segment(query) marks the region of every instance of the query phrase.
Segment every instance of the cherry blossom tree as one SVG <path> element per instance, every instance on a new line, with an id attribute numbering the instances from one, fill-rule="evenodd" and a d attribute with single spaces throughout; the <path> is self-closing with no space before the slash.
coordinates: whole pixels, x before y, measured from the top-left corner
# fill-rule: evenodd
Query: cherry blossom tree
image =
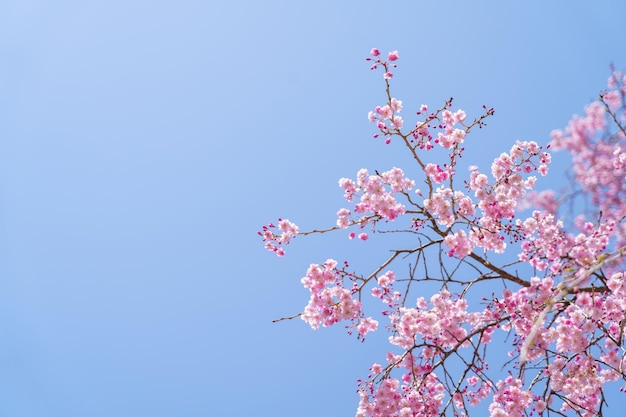
<path id="1" fill-rule="evenodd" d="M 416 122 L 407 123 L 400 115 L 404 105 L 391 92 L 391 81 L 400 55 L 394 50 L 385 57 L 375 48 L 367 59 L 373 70 L 382 70 L 385 87 L 385 102 L 371 111 L 367 117 L 377 128 L 374 137 L 390 146 L 403 146 L 415 163 L 405 170 L 395 167 L 383 172 L 358 171 L 355 178 L 339 179 L 347 204 L 338 210 L 336 225 L 304 232 L 286 218 L 266 225 L 259 232 L 267 249 L 280 256 L 295 237 L 334 231 L 346 233 L 348 238 L 366 240 L 392 232 L 406 247 L 391 247 L 378 267 L 369 271 L 353 271 L 347 262 L 330 259 L 310 265 L 301 283 L 311 292 L 309 302 L 297 316 L 316 329 L 341 322 L 362 341 L 370 331 L 389 331 L 389 349 L 376 359 L 358 382 L 357 417 L 470 416 L 480 402 L 487 404 L 490 416 L 598 416 L 606 406 L 605 384 L 626 379 L 626 351 L 623 344 L 626 319 L 626 288 L 624 264 L 626 253 L 626 105 L 626 76 L 615 70 L 609 78 L 607 90 L 585 108 L 583 116 L 575 116 L 564 130 L 554 130 L 551 141 L 545 148 L 532 141 L 518 141 L 494 160 L 488 172 L 476 166 L 460 169 L 468 137 L 477 129 L 483 128 L 495 111 L 485 106 L 475 118 L 454 107 L 452 98 L 435 110 L 424 104 L 416 112 Z M 572 157 L 572 182 L 566 189 L 536 191 L 551 164 L 551 151 L 567 151 Z M 493 354 L 504 342 L 508 347 L 508 357 Z M 424 297 L 425 289 L 433 289 L 430 297 Z"/>

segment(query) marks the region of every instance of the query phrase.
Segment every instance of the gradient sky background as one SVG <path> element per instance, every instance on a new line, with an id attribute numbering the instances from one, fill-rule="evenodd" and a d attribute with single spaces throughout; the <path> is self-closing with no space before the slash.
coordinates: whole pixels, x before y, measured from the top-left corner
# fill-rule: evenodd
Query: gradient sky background
<path id="1" fill-rule="evenodd" d="M 363 61 L 371 47 L 401 52 L 394 82 L 396 95 L 405 102 L 405 120 L 421 102 L 437 107 L 449 96 L 472 116 L 485 104 L 497 109 L 487 128 L 474 135 L 466 157 L 482 168 L 519 138 L 547 143 L 551 129 L 562 127 L 605 87 L 611 63 L 624 68 L 624 23 L 626 3 L 619 1 L 482 2 L 266 1 L 79 1 L 3 0 L 0 9 L 0 417 L 249 416 L 353 416 L 358 400 L 355 383 L 386 350 L 384 342 L 360 343 L 339 328 L 313 332 L 300 320 L 272 324 L 272 319 L 300 312 L 309 297 L 299 282 L 309 264 L 348 252 L 355 268 L 367 244 L 330 236 L 296 240 L 283 260 L 265 252 L 255 231 L 281 215 L 297 222 L 303 230 L 334 223 L 336 209 L 344 205 L 337 179 L 354 175 L 359 168 L 385 170 L 404 161 L 393 149 L 371 139 L 374 129 L 366 120 L 367 111 L 384 100 L 382 78 Z M 620 396 L 609 415 L 617 417 L 626 400 Z M 564 177 L 555 170 L 551 179 L 556 183 Z"/>

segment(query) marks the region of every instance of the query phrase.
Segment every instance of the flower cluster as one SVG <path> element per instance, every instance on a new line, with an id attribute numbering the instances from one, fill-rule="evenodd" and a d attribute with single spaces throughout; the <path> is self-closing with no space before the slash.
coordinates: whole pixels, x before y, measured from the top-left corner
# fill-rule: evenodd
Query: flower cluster
<path id="1" fill-rule="evenodd" d="M 537 334 L 533 335 L 533 330 L 538 321 L 542 325 L 542 313 L 547 305 L 557 297 L 558 292 L 552 279 L 548 278 L 541 279 L 532 277 L 528 286 L 515 291 L 508 289 L 503 290 L 503 298 L 495 299 L 493 303 L 500 317 L 508 318 L 501 326 L 504 331 L 515 331 L 515 339 L 514 344 L 516 349 L 520 350 L 526 340 L 532 337 L 532 343 L 526 355 L 528 359 L 533 360 L 540 356 L 552 341 L 544 337 L 547 330 L 542 327 L 537 329 Z M 511 356 L 516 352 L 510 351 Z"/>
<path id="2" fill-rule="evenodd" d="M 378 65 L 382 65 L 384 67 L 385 71 L 383 75 L 384 79 L 387 80 L 391 79 L 393 77 L 393 73 L 391 72 L 391 68 L 395 68 L 397 66 L 391 63 L 399 59 L 399 55 L 398 51 L 392 51 L 388 53 L 387 57 L 387 61 L 383 61 L 380 57 L 381 55 L 380 51 L 376 48 L 371 48 L 370 55 L 374 58 L 365 58 L 369 61 L 374 61 L 374 63 L 371 67 L 372 71 L 378 68 Z"/>
<path id="3" fill-rule="evenodd" d="M 448 256 L 455 256 L 459 258 L 463 258 L 469 255 L 473 251 L 474 247 L 472 241 L 469 237 L 464 230 L 459 230 L 458 232 L 447 235 L 444 239 L 444 243 L 449 249 Z"/>
<path id="4" fill-rule="evenodd" d="M 378 128 L 382 131 L 387 134 L 393 129 L 397 131 L 403 127 L 403 118 L 397 114 L 402 110 L 402 101 L 392 98 L 388 104 L 383 106 L 377 106 L 374 111 L 370 111 L 368 115 L 368 120 L 371 122 L 376 122 Z"/>
<path id="5" fill-rule="evenodd" d="M 550 376 L 551 386 L 555 393 L 563 395 L 569 401 L 564 401 L 559 410 L 564 413 L 572 409 L 585 417 L 592 417 L 598 415 L 595 411 L 602 401 L 602 388 L 607 381 L 603 374 L 597 361 L 585 354 L 574 356 L 573 360 L 568 360 L 564 357 L 557 357 L 548 367 L 547 372 Z"/>
<path id="6" fill-rule="evenodd" d="M 415 182 L 405 177 L 402 169 L 394 167 L 390 170 L 376 175 L 370 175 L 368 171 L 364 169 L 360 170 L 357 174 L 356 182 L 348 178 L 339 179 L 339 186 L 344 189 L 344 197 L 351 203 L 356 195 L 360 195 L 359 202 L 355 204 L 354 211 L 364 216 L 371 214 L 383 219 L 394 220 L 405 213 L 405 206 L 396 200 L 396 194 L 413 189 Z M 355 223 L 363 224 L 362 220 L 351 220 L 351 210 L 343 208 L 338 211 L 337 226 L 344 229 Z"/>
<path id="7" fill-rule="evenodd" d="M 533 399 L 532 393 L 528 390 L 522 389 L 523 385 L 523 381 L 509 376 L 503 381 L 497 381 L 497 390 L 494 395 L 493 402 L 489 407 L 490 417 L 522 417 L 526 414 L 525 410 L 531 406 Z"/>
<path id="8" fill-rule="evenodd" d="M 423 297 L 418 298 L 416 308 L 400 307 L 397 313 L 392 314 L 390 319 L 395 331 L 389 340 L 391 344 L 407 349 L 415 345 L 417 338 L 445 349 L 461 345 L 460 341 L 465 339 L 467 335 L 467 329 L 462 327 L 468 323 L 469 317 L 467 311 L 467 302 L 464 298 L 453 299 L 449 292 L 443 290 L 430 298 L 431 308 Z M 429 356 L 436 353 L 432 351 Z"/>
<path id="9" fill-rule="evenodd" d="M 553 214 L 535 210 L 532 215 L 524 220 L 517 219 L 515 224 L 524 232 L 525 239 L 521 244 L 522 250 L 518 256 L 519 260 L 528 262 L 535 268 L 541 271 L 546 269 L 550 264 L 551 271 L 555 274 L 562 270 L 561 257 L 566 253 L 570 243 L 568 236 L 564 233 L 562 221 L 557 220 Z"/>
<path id="10" fill-rule="evenodd" d="M 616 225 L 614 233 L 619 246 L 626 243 L 626 226 L 619 224 L 626 215 L 626 207 L 623 203 L 626 198 L 626 156 L 622 150 L 626 148 L 626 129 L 623 123 L 626 121 L 626 76 L 616 70 L 608 80 L 608 90 L 602 93 L 599 100 L 593 102 L 586 107 L 583 116 L 574 116 L 564 130 L 554 130 L 551 134 L 552 140 L 551 145 L 554 150 L 565 150 L 572 155 L 572 169 L 576 183 L 582 193 L 595 208 L 593 215 L 601 214 L 604 219 L 614 221 Z"/>
<path id="11" fill-rule="evenodd" d="M 265 248 L 270 251 L 274 252 L 278 256 L 282 257 L 285 253 L 284 248 L 281 246 L 287 244 L 298 234 L 299 230 L 298 226 L 286 219 L 278 219 L 278 228 L 272 223 L 262 226 L 262 231 L 256 233 L 263 238 Z M 277 228 L 280 234 L 273 231 Z"/>
<path id="12" fill-rule="evenodd" d="M 390 98 L 389 103 L 383 106 L 377 106 L 374 111 L 368 112 L 368 121 L 376 123 L 378 128 L 386 137 L 385 143 L 389 144 L 391 140 L 390 134 L 396 133 L 400 131 L 404 124 L 402 117 L 398 115 L 402 109 L 402 102 L 394 98 Z M 370 52 L 371 57 L 366 58 L 369 61 L 375 61 L 371 67 L 372 70 L 376 70 L 380 64 L 384 69 L 384 77 L 385 81 L 389 86 L 389 81 L 393 76 L 392 69 L 396 67 L 395 61 L 399 59 L 398 51 L 393 51 L 389 52 L 386 61 L 381 58 L 381 53 L 377 48 L 373 48 Z"/>
<path id="13" fill-rule="evenodd" d="M 394 291 L 393 286 L 394 281 L 395 283 L 395 273 L 392 271 L 388 271 L 383 274 L 377 278 L 378 287 L 373 287 L 371 292 L 372 296 L 381 300 L 390 307 L 394 306 L 397 301 L 399 300 L 402 295 L 399 291 Z"/>
<path id="14" fill-rule="evenodd" d="M 476 246 L 499 253 L 505 252 L 506 244 L 504 235 L 512 232 L 511 224 L 504 224 L 504 220 L 510 221 L 515 218 L 522 198 L 528 190 L 533 189 L 537 177 L 530 176 L 524 180 L 523 174 L 536 170 L 545 173 L 551 160 L 550 155 L 544 151 L 534 142 L 518 142 L 511 149 L 509 154 L 503 153 L 492 163 L 492 175 L 495 182 L 491 183 L 488 176 L 482 173 L 474 166 L 470 167 L 470 179 L 467 185 L 468 189 L 474 192 L 475 202 L 461 191 L 442 186 L 433 191 L 430 197 L 424 200 L 424 207 L 440 225 L 451 228 L 459 219 L 464 219 L 471 225 L 469 233 L 462 230 L 450 233 L 443 241 L 449 249 L 448 255 L 462 258 L 470 254 Z M 450 167 L 445 171 L 438 165 L 430 163 L 424 167 L 425 174 L 436 183 L 448 180 L 454 172 Z M 475 219 L 476 209 L 483 214 Z"/>
<path id="15" fill-rule="evenodd" d="M 359 300 L 353 298 L 354 290 L 343 287 L 343 278 L 345 273 L 337 269 L 337 264 L 335 260 L 329 259 L 321 265 L 311 264 L 305 276 L 301 280 L 303 286 L 309 290 L 311 295 L 309 302 L 300 317 L 314 329 L 318 329 L 320 325 L 327 327 L 344 320 L 356 320 L 361 318 L 356 326 L 360 336 L 365 336 L 368 332 L 376 330 L 378 322 L 370 318 L 362 317 L 361 304 Z"/>
<path id="16" fill-rule="evenodd" d="M 372 384 L 368 384 L 363 388 L 359 390 L 360 399 L 359 406 L 356 413 L 356 417 L 388 417 L 393 416 L 402 417 L 425 416 L 439 416 L 444 397 L 444 387 L 435 375 L 431 373 L 426 369 L 417 369 L 411 366 L 410 360 L 406 360 L 407 366 L 415 372 L 408 371 L 401 380 L 392 377 L 384 378 L 377 387 Z M 414 384 L 414 378 L 421 378 L 419 385 Z"/>
<path id="17" fill-rule="evenodd" d="M 464 122 L 466 118 L 466 113 L 462 110 L 457 110 L 455 113 L 447 109 L 442 112 L 442 118 L 444 131 L 438 133 L 434 142 L 437 143 L 446 149 L 450 149 L 464 142 L 466 131 L 462 129 L 455 128 L 455 126 Z"/>
<path id="18" fill-rule="evenodd" d="M 511 232 L 511 228 L 504 224 L 502 220 L 511 220 L 515 218 L 520 201 L 527 191 L 533 189 L 537 178 L 532 175 L 525 179 L 522 174 L 536 170 L 543 174 L 547 173 L 547 167 L 551 160 L 550 155 L 546 152 L 541 152 L 541 148 L 534 141 L 522 142 L 518 141 L 511 149 L 509 153 L 503 153 L 495 159 L 491 167 L 491 171 L 494 183 L 490 184 L 489 178 L 484 174 L 479 172 L 477 167 L 471 167 L 470 180 L 468 186 L 478 201 L 477 207 L 482 213 L 478 220 L 477 227 L 472 228 L 470 236 L 474 245 L 499 253 L 504 252 L 506 245 L 504 234 Z"/>

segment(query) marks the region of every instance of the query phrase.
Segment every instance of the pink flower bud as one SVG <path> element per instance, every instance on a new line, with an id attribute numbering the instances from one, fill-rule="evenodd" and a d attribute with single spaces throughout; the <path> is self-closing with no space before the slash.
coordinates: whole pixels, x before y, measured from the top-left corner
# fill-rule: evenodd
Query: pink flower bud
<path id="1" fill-rule="evenodd" d="M 395 51 L 393 51 L 389 52 L 388 57 L 389 61 L 394 61 L 398 59 L 399 59 L 399 55 L 397 50 Z"/>

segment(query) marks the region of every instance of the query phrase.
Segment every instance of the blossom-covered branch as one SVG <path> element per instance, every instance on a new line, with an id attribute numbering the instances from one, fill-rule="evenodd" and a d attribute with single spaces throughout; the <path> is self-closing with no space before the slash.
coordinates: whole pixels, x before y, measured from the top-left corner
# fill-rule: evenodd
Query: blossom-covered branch
<path id="1" fill-rule="evenodd" d="M 615 71 L 599 100 L 587 106 L 583 117 L 575 116 L 564 131 L 554 130 L 551 143 L 544 148 L 534 141 L 518 141 L 495 159 L 487 172 L 474 164 L 462 169 L 465 146 L 471 146 L 475 127 L 483 128 L 495 110 L 486 106 L 472 119 L 450 99 L 433 111 L 422 103 L 411 122 L 402 117 L 403 102 L 392 93 L 391 85 L 400 55 L 396 50 L 384 56 L 374 48 L 367 59 L 373 70 L 382 70 L 385 89 L 384 102 L 368 113 L 368 120 L 376 126 L 375 139 L 383 138 L 384 146 L 403 146 L 415 162 L 414 166 L 380 171 L 359 170 L 354 178 L 339 179 L 347 205 L 338 208 L 336 224 L 303 232 L 289 220 L 279 219 L 277 226 L 271 223 L 258 231 L 267 249 L 283 257 L 284 247 L 300 234 L 346 233 L 348 240 L 375 240 L 392 245 L 371 271 L 358 272 L 346 261 L 329 260 L 311 264 L 301 282 L 311 295 L 303 312 L 283 319 L 300 317 L 314 329 L 346 321 L 348 330 L 364 342 L 367 333 L 385 328 L 389 333 L 389 351 L 375 356 L 368 376 L 359 380 L 357 417 L 470 416 L 479 404 L 488 401 L 490 417 L 542 415 L 598 416 L 605 406 L 604 388 L 609 381 L 626 380 L 626 351 L 624 347 L 624 328 L 626 321 L 626 289 L 624 266 L 626 251 L 626 129 L 626 76 Z M 536 191 L 542 177 L 547 176 L 554 149 L 570 152 L 575 183 L 574 192 Z M 492 345 L 508 344 L 508 356 L 503 358 Z"/>

